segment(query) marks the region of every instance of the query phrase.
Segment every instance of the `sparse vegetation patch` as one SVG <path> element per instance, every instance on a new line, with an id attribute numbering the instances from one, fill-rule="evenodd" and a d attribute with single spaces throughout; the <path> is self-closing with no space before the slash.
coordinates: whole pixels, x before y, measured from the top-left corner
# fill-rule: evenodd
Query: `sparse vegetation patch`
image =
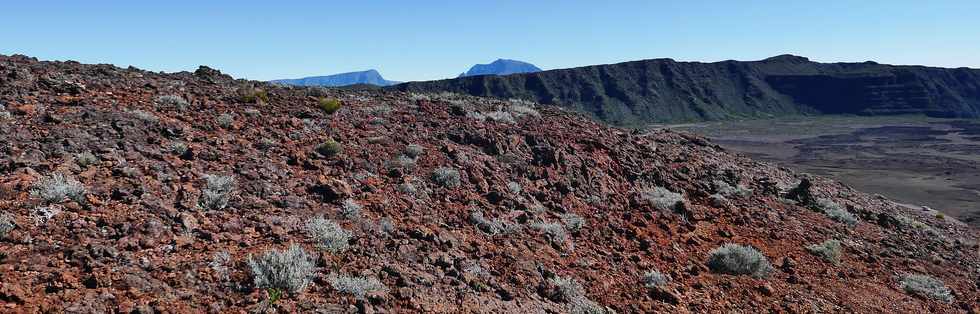
<path id="1" fill-rule="evenodd" d="M 840 263 L 841 251 L 841 245 L 840 241 L 831 239 L 832 240 L 827 240 L 819 244 L 815 244 L 807 246 L 807 250 L 813 254 L 819 256 L 825 260 L 832 263 L 836 265 Z"/>
<path id="2" fill-rule="evenodd" d="M 318 101 L 318 105 L 321 110 L 328 114 L 332 114 L 338 111 L 342 106 L 341 101 L 336 99 L 330 98 L 320 98 Z"/>
<path id="3" fill-rule="evenodd" d="M 332 139 L 328 139 L 328 140 L 316 147 L 316 152 L 325 157 L 333 157 L 338 155 L 343 152 L 343 148 L 340 143 Z"/>
<path id="4" fill-rule="evenodd" d="M 858 218 L 849 212 L 841 205 L 829 199 L 817 199 L 817 208 L 821 210 L 828 218 L 845 224 L 850 227 L 856 226 L 858 222 Z"/>
<path id="5" fill-rule="evenodd" d="M 309 236 L 314 239 L 317 246 L 333 253 L 342 252 L 348 248 L 350 239 L 354 236 L 351 232 L 344 229 L 336 222 L 320 217 L 316 217 L 307 222 L 306 226 L 306 230 Z"/>
<path id="6" fill-rule="evenodd" d="M 49 176 L 42 179 L 35 183 L 31 193 L 34 196 L 42 199 L 47 203 L 58 203 L 67 200 L 71 200 L 81 204 L 85 202 L 85 195 L 87 192 L 86 188 L 78 181 L 73 178 L 64 175 L 60 173 L 54 173 Z"/>
<path id="7" fill-rule="evenodd" d="M 670 279 L 664 274 L 657 270 L 651 270 L 644 273 L 642 280 L 645 287 L 650 288 L 655 288 L 664 286 Z"/>
<path id="8" fill-rule="evenodd" d="M 8 233 L 16 228 L 16 224 L 13 215 L 4 211 L 3 213 L 0 213 L 0 239 L 6 238 Z"/>
<path id="9" fill-rule="evenodd" d="M 446 167 L 442 167 L 437 169 L 432 173 L 431 177 L 434 182 L 446 188 L 453 188 L 457 187 L 461 184 L 459 171 L 455 169 Z"/>
<path id="10" fill-rule="evenodd" d="M 664 211 L 670 211 L 677 210 L 679 206 L 683 206 L 684 198 L 682 194 L 673 192 L 663 187 L 655 187 L 641 192 L 641 197 L 657 209 Z"/>
<path id="11" fill-rule="evenodd" d="M 350 294 L 359 299 L 364 299 L 367 294 L 373 292 L 386 292 L 387 288 L 381 281 L 373 277 L 359 277 L 343 275 L 337 275 L 335 274 L 330 276 L 328 280 L 333 288 L 340 292 Z"/>
<path id="12" fill-rule="evenodd" d="M 206 183 L 199 200 L 200 207 L 210 210 L 220 210 L 225 208 L 228 204 L 235 185 L 235 178 L 231 176 L 217 175 L 205 175 L 205 179 Z"/>
<path id="13" fill-rule="evenodd" d="M 949 303 L 953 301 L 953 297 L 949 288 L 948 289 L 942 281 L 925 274 L 907 274 L 902 277 L 900 282 L 902 289 L 908 293 Z"/>
<path id="14" fill-rule="evenodd" d="M 729 243 L 714 249 L 710 252 L 708 263 L 709 268 L 715 272 L 736 275 L 750 275 L 754 277 L 761 278 L 766 277 L 773 269 L 768 260 L 761 252 L 750 246 Z"/>
<path id="15" fill-rule="evenodd" d="M 249 256 L 248 263 L 253 275 L 253 280 L 256 288 L 285 291 L 296 294 L 302 292 L 310 284 L 315 273 L 313 257 L 298 245 L 292 243 L 287 250 L 269 250 L 257 258 Z"/>

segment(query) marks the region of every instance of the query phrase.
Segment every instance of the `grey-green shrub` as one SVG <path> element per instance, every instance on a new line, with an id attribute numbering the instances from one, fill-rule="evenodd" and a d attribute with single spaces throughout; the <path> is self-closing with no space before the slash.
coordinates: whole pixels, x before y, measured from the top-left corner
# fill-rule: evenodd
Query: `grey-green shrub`
<path id="1" fill-rule="evenodd" d="M 715 187 L 715 191 L 723 196 L 729 197 L 733 196 L 744 197 L 751 195 L 753 191 L 744 186 L 740 184 L 733 186 L 724 181 L 716 180 L 712 182 Z"/>
<path id="2" fill-rule="evenodd" d="M 416 159 L 410 157 L 405 155 L 400 155 L 388 163 L 387 167 L 391 169 L 399 168 L 409 170 L 416 168 Z"/>
<path id="3" fill-rule="evenodd" d="M 50 176 L 43 178 L 34 184 L 31 193 L 34 197 L 40 198 L 47 203 L 56 203 L 68 200 L 72 200 L 79 203 L 85 203 L 86 188 L 78 181 L 73 178 L 64 175 L 60 173 L 53 173 Z"/>
<path id="4" fill-rule="evenodd" d="M 559 245 L 563 245 L 567 243 L 571 243 L 569 240 L 569 236 L 566 230 L 562 224 L 558 223 L 545 223 L 535 223 L 531 224 L 531 227 L 544 233 L 548 237 L 552 244 Z"/>
<path id="5" fill-rule="evenodd" d="M 455 169 L 446 167 L 441 167 L 433 171 L 431 178 L 434 182 L 444 187 L 449 188 L 454 188 L 460 186 L 461 183 L 459 171 Z"/>
<path id="6" fill-rule="evenodd" d="M 661 287 L 666 284 L 669 280 L 669 278 L 658 270 L 651 270 L 643 273 L 642 281 L 645 287 L 650 288 L 654 288 Z"/>
<path id="7" fill-rule="evenodd" d="M 948 303 L 953 302 L 953 297 L 949 288 L 948 289 L 942 281 L 925 274 L 907 274 L 902 276 L 900 283 L 903 290 L 908 293 L 937 300 Z"/>
<path id="8" fill-rule="evenodd" d="M 841 245 L 840 241 L 831 239 L 823 242 L 819 244 L 815 244 L 807 246 L 807 250 L 813 254 L 819 256 L 825 260 L 832 263 L 836 265 L 840 263 L 841 251 Z"/>
<path id="9" fill-rule="evenodd" d="M 13 215 L 5 212 L 0 214 L 0 238 L 5 238 L 7 234 L 11 231 L 16 228 L 16 224 Z"/>
<path id="10" fill-rule="evenodd" d="M 522 188 L 520 184 L 516 182 L 511 181 L 506 184 L 508 190 L 513 194 L 520 194 L 522 190 Z"/>
<path id="11" fill-rule="evenodd" d="M 184 155 L 189 149 L 188 145 L 182 142 L 172 142 L 170 146 L 170 151 L 174 154 L 180 156 L 180 155 Z"/>
<path id="12" fill-rule="evenodd" d="M 759 278 L 765 278 L 773 269 L 768 260 L 761 252 L 750 246 L 728 243 L 712 250 L 707 264 L 711 270 L 715 272 L 736 275 L 749 275 Z"/>
<path id="13" fill-rule="evenodd" d="M 334 274 L 329 277 L 328 280 L 332 287 L 337 291 L 350 294 L 359 299 L 363 299 L 369 292 L 383 292 L 387 291 L 387 287 L 379 280 L 373 277 L 358 277 L 343 275 L 338 275 Z"/>
<path id="14" fill-rule="evenodd" d="M 157 97 L 156 102 L 160 106 L 173 108 L 182 111 L 186 109 L 190 105 L 187 101 L 181 97 L 176 95 L 163 95 Z"/>
<path id="15" fill-rule="evenodd" d="M 404 154 L 409 157 L 414 159 L 420 157 L 424 152 L 424 147 L 420 145 L 414 144 L 409 144 L 406 148 Z"/>
<path id="16" fill-rule="evenodd" d="M 317 246 L 333 253 L 337 253 L 345 250 L 349 247 L 349 242 L 353 235 L 350 231 L 343 229 L 340 225 L 333 221 L 320 217 L 312 219 L 306 223 L 306 230 L 309 236 L 314 239 Z"/>
<path id="17" fill-rule="evenodd" d="M 682 194 L 673 192 L 663 187 L 655 187 L 641 192 L 641 198 L 649 202 L 653 206 L 658 209 L 664 211 L 676 210 L 678 207 L 683 205 L 684 198 Z"/>
<path id="18" fill-rule="evenodd" d="M 342 204 L 340 208 L 340 212 L 343 217 L 347 219 L 356 219 L 361 217 L 362 213 L 362 206 L 352 199 L 347 199 L 342 202 Z"/>
<path id="19" fill-rule="evenodd" d="M 817 206 L 828 218 L 845 224 L 850 227 L 854 227 L 858 222 L 857 217 L 850 213 L 839 204 L 829 199 L 817 199 Z"/>
<path id="20" fill-rule="evenodd" d="M 219 115 L 216 119 L 216 123 L 217 122 L 219 126 L 226 129 L 231 127 L 235 120 L 235 117 L 230 114 L 227 113 Z"/>
<path id="21" fill-rule="evenodd" d="M 478 210 L 473 210 L 470 215 L 470 221 L 477 226 L 477 228 L 486 233 L 491 235 L 504 234 L 504 235 L 516 233 L 520 230 L 520 226 L 501 219 L 489 219 L 484 216 L 482 212 Z"/>
<path id="22" fill-rule="evenodd" d="M 584 289 L 575 279 L 556 276 L 549 280 L 556 286 L 556 296 L 558 300 L 567 304 L 569 313 L 581 314 L 602 313 L 606 313 L 605 308 L 591 300 L 586 295 Z"/>
<path id="23" fill-rule="evenodd" d="M 215 175 L 205 175 L 206 184 L 199 199 L 199 204 L 203 209 L 216 210 L 224 209 L 228 204 L 235 185 L 235 180 L 233 176 Z"/>
<path id="24" fill-rule="evenodd" d="M 569 230 L 573 232 L 577 232 L 586 226 L 586 220 L 580 216 L 574 213 L 564 213 L 559 216 L 562 222 Z"/>
<path id="25" fill-rule="evenodd" d="M 400 184 L 397 186 L 397 190 L 405 194 L 414 196 L 418 193 L 418 189 L 417 188 L 414 184 L 407 182 Z"/>
<path id="26" fill-rule="evenodd" d="M 84 152 L 76 155 L 75 159 L 77 164 L 82 168 L 86 168 L 92 165 L 97 163 L 99 160 L 95 155 L 90 152 Z"/>
<path id="27" fill-rule="evenodd" d="M 310 284 L 315 273 L 314 258 L 298 245 L 292 244 L 288 249 L 280 251 L 275 249 L 267 251 L 257 258 L 248 257 L 248 264 L 252 272 L 255 286 L 261 289 L 275 289 L 292 293 L 300 293 Z"/>

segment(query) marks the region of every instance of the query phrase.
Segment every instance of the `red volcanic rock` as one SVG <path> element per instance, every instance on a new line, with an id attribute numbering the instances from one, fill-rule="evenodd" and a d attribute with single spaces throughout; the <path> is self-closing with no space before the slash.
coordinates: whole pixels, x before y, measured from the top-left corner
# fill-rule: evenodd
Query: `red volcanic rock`
<path id="1" fill-rule="evenodd" d="M 698 136 L 666 130 L 644 132 L 611 128 L 559 109 L 464 96 L 284 87 L 232 79 L 212 68 L 169 74 L 69 62 L 42 62 L 22 56 L 0 57 L 0 102 L 14 113 L 0 122 L 0 213 L 13 229 L 0 238 L 0 306 L 4 312 L 247 312 L 252 311 L 473 312 L 496 313 L 604 311 L 623 313 L 658 312 L 977 312 L 980 260 L 976 231 L 954 220 L 903 207 L 819 177 L 803 175 L 728 152 Z M 284 250 L 294 243 L 310 254 L 309 284 L 299 291 L 287 291 L 272 305 L 248 263 L 270 250 Z M 756 248 L 771 268 L 765 277 L 716 273 L 706 264 L 713 250 L 728 242 Z M 32 192 L 42 179 L 58 172 L 85 187 L 84 197 L 47 200 Z M 945 283 L 951 302 L 904 291 L 901 281 L 906 274 L 926 274 Z M 840 262 L 830 262 L 807 247 L 832 239 L 840 241 Z M 341 145 L 341 154 L 318 159 L 316 149 L 330 138 Z M 317 108 L 320 97 L 341 100 L 345 107 L 330 115 Z M 334 226 L 315 221 L 318 216 L 336 223 L 349 237 L 325 239 Z M 667 281 L 651 286 L 644 277 L 651 271 L 660 272 Z M 718 181 L 750 193 L 721 194 Z M 243 101 L 259 91 L 268 95 L 268 102 Z M 829 200 L 837 205 L 836 219 L 824 213 Z M 234 116 L 233 128 L 222 127 L 219 116 Z M 82 153 L 95 154 L 97 163 L 79 163 Z M 345 281 L 366 289 L 360 294 L 344 285 Z"/>

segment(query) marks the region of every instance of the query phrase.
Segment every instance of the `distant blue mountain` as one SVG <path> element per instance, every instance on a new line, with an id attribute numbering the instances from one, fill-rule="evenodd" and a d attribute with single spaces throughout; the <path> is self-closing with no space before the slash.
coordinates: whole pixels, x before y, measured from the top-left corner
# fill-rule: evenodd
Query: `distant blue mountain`
<path id="1" fill-rule="evenodd" d="M 288 79 L 274 80 L 270 82 L 299 86 L 320 86 L 331 87 L 344 86 L 358 84 L 367 84 L 381 86 L 390 86 L 401 82 L 385 80 L 377 71 L 372 69 L 365 71 L 343 73 L 325 76 L 319 76 L 296 79 Z"/>
<path id="2" fill-rule="evenodd" d="M 499 59 L 489 64 L 477 64 L 472 67 L 466 72 L 459 75 L 459 77 L 482 75 L 504 75 L 520 73 L 540 72 L 542 70 L 534 65 L 529 63 L 515 60 Z"/>

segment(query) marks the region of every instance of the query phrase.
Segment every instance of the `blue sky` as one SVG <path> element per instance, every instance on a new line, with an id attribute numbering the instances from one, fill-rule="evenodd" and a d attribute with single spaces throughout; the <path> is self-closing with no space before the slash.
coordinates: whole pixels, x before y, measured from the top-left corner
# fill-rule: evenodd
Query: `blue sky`
<path id="1" fill-rule="evenodd" d="M 263 80 L 320 75 L 376 68 L 389 80 L 422 80 L 452 77 L 474 65 L 502 58 L 524 60 L 548 69 L 664 57 L 687 61 L 755 60 L 787 52 L 819 61 L 878 61 L 884 63 L 980 68 L 980 1 L 873 1 L 609 1 L 423 1 L 162 1 L 153 4 L 134 1 L 32 1 L 2 2 L 3 17 L 0 21 L 0 54 L 20 53 L 46 60 L 74 60 L 85 63 L 109 63 L 158 71 L 192 70 L 203 63 L 238 77 Z"/>

